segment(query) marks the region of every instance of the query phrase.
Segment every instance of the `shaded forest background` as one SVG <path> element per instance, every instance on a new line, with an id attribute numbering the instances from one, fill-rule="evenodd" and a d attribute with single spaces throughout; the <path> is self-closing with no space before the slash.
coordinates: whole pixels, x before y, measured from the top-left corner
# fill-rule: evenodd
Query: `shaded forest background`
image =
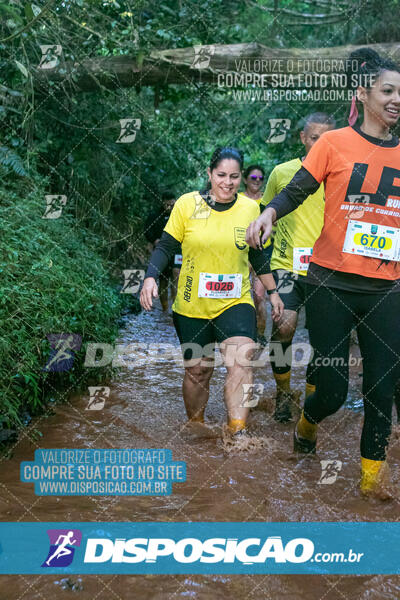
<path id="1" fill-rule="evenodd" d="M 45 91 L 35 83 L 42 53 L 40 45 L 61 45 L 63 60 L 80 64 L 88 58 L 120 56 L 135 57 L 139 64 L 151 51 L 215 44 L 259 43 L 274 48 L 313 48 L 398 42 L 399 2 L 307 0 L 244 0 L 156 1 L 90 0 L 40 1 L 0 0 L 0 274 L 0 319 L 2 326 L 0 345 L 0 441 L 9 438 L 48 402 L 66 398 L 73 388 L 95 382 L 99 376 L 82 368 L 86 341 L 114 343 L 121 313 L 136 306 L 133 300 L 121 292 L 122 271 L 146 260 L 146 243 L 143 233 L 145 219 L 158 203 L 163 190 L 172 189 L 176 197 L 203 184 L 208 160 L 216 144 L 238 145 L 245 153 L 246 163 L 261 162 L 269 173 L 275 165 L 302 152 L 297 138 L 302 118 L 311 111 L 324 110 L 335 115 L 339 126 L 345 123 L 348 107 L 340 103 L 321 104 L 236 102 L 230 90 L 199 82 L 182 85 L 161 85 L 106 89 L 91 94 L 74 90 L 74 75 L 66 73 L 62 82 L 49 81 Z M 78 333 L 84 342 L 72 369 L 66 373 L 49 373 L 42 371 L 50 352 L 47 334 L 65 332 Z M 289 118 L 293 123 L 284 144 L 266 144 L 270 118 Z M 67 201 L 60 219 L 43 219 L 46 194 L 66 195 Z M 139 118 L 142 124 L 133 143 L 118 143 L 121 118 Z"/>

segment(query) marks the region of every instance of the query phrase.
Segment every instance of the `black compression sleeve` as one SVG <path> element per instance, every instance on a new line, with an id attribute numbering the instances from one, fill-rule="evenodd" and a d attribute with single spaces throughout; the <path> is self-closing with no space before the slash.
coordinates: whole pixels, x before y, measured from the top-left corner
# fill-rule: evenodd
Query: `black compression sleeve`
<path id="1" fill-rule="evenodd" d="M 248 259 L 256 274 L 256 275 L 260 275 L 267 274 L 271 272 L 270 265 L 270 254 L 267 249 L 257 250 L 251 247 L 249 247 Z"/>
<path id="2" fill-rule="evenodd" d="M 148 268 L 146 273 L 145 278 L 150 277 L 157 279 L 167 266 L 170 260 L 176 253 L 180 254 L 180 243 L 172 236 L 165 231 L 163 231 L 159 242 L 153 252 L 151 256 Z"/>
<path id="3" fill-rule="evenodd" d="M 267 207 L 275 209 L 278 219 L 288 214 L 300 206 L 308 196 L 314 193 L 318 190 L 320 183 L 302 166 L 286 187 L 269 203 Z"/>

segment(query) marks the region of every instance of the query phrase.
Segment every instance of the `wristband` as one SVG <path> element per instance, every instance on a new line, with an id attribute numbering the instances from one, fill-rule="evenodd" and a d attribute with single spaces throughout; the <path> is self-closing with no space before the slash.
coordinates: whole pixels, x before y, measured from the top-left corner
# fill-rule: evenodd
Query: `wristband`
<path id="1" fill-rule="evenodd" d="M 277 292 L 277 288 L 272 288 L 274 289 L 266 290 L 268 295 L 272 295 L 272 294 Z"/>

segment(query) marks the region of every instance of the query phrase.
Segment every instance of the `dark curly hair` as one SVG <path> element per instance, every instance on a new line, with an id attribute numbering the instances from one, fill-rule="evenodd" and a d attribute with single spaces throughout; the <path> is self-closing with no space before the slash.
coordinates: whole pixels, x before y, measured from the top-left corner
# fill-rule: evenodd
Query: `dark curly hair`
<path id="1" fill-rule="evenodd" d="M 347 62 L 347 84 L 350 89 L 355 89 L 360 85 L 367 88 L 371 88 L 376 78 L 380 76 L 383 71 L 391 71 L 400 72 L 400 66 L 390 59 L 381 57 L 376 51 L 370 48 L 364 47 L 351 52 Z"/>
<path id="2" fill-rule="evenodd" d="M 211 158 L 210 162 L 209 167 L 211 171 L 218 167 L 220 162 L 225 159 L 231 159 L 236 160 L 239 164 L 241 170 L 243 169 L 244 155 L 242 151 L 236 148 L 232 147 L 217 147 L 214 151 Z"/>

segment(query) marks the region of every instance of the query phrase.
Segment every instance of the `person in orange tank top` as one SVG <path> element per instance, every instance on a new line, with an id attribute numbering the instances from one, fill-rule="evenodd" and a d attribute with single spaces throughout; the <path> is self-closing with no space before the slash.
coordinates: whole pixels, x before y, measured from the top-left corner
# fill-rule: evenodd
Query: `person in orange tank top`
<path id="1" fill-rule="evenodd" d="M 356 63 L 358 69 L 347 74 L 349 84 L 356 93 L 352 102 L 348 127 L 324 133 L 309 152 L 301 168 L 282 192 L 275 197 L 258 219 L 249 226 L 246 239 L 251 246 L 257 247 L 269 237 L 274 222 L 296 208 L 324 181 L 325 189 L 324 227 L 315 245 L 307 277 L 308 292 L 307 319 L 316 368 L 316 392 L 306 399 L 303 412 L 294 432 L 294 447 L 297 452 L 315 453 L 318 424 L 341 407 L 347 398 L 349 347 L 351 329 L 356 326 L 363 363 L 363 398 L 365 415 L 361 438 L 361 492 L 383 497 L 391 494 L 382 486 L 387 447 L 391 429 L 394 388 L 400 374 L 400 321 L 398 317 L 400 306 L 400 147 L 398 139 L 389 129 L 397 124 L 400 113 L 400 67 L 367 47 L 351 53 L 348 63 L 352 68 Z M 358 109 L 363 106 L 363 121 L 357 125 Z"/>

